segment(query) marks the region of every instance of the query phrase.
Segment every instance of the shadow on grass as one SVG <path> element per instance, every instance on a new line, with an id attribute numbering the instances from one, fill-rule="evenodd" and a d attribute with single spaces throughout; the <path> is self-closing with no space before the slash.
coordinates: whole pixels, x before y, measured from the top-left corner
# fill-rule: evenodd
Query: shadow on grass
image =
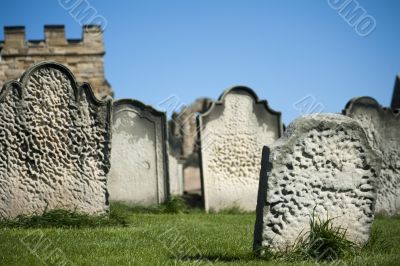
<path id="1" fill-rule="evenodd" d="M 159 205 L 144 206 L 134 205 L 128 205 L 124 203 L 120 202 L 111 202 L 111 209 L 116 208 L 123 210 L 124 212 L 134 214 L 132 213 L 159 214 L 187 214 L 206 213 L 204 209 L 197 207 L 191 207 L 187 202 L 186 196 L 175 196 L 170 199 L 164 203 Z M 233 206 L 231 207 L 222 209 L 218 211 L 211 209 L 208 214 L 219 215 L 229 215 L 252 214 L 256 215 L 254 211 L 248 211 L 244 210 L 237 206 Z"/>
<path id="2" fill-rule="evenodd" d="M 235 256 L 229 255 L 224 255 L 220 254 L 220 255 L 215 254 L 213 255 L 203 255 L 199 254 L 195 255 L 187 255 L 187 254 L 169 257 L 172 259 L 184 262 L 192 262 L 192 263 L 196 262 L 202 264 L 221 262 L 242 262 L 259 261 L 264 260 L 256 256 L 252 253 L 240 255 Z"/>
<path id="3" fill-rule="evenodd" d="M 126 213 L 138 213 L 161 214 L 172 214 L 187 213 L 191 213 L 202 212 L 202 209 L 195 209 L 189 208 L 182 197 L 173 197 L 162 204 L 158 205 L 146 206 L 132 205 L 128 205 L 124 203 L 118 202 L 111 202 L 111 209 L 116 208 Z"/>
<path id="4" fill-rule="evenodd" d="M 255 214 L 255 211 L 247 211 L 243 209 L 239 206 L 233 206 L 231 207 L 225 208 L 218 211 L 213 210 L 215 209 L 210 209 L 209 213 L 214 214 L 232 215 L 247 214 Z"/>

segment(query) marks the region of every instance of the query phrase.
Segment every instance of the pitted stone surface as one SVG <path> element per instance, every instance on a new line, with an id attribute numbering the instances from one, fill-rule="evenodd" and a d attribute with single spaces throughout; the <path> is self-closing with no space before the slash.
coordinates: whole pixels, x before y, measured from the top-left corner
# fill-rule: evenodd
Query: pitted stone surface
<path id="1" fill-rule="evenodd" d="M 376 213 L 380 213 L 388 215 L 400 215 L 400 117 L 399 110 L 393 110 L 389 108 L 382 108 L 375 99 L 368 97 L 360 97 L 352 100 L 347 104 L 344 113 L 360 122 L 366 131 L 371 145 L 381 153 L 382 159 L 381 173 L 378 182 L 378 194 L 376 206 Z"/>
<path id="2" fill-rule="evenodd" d="M 46 210 L 60 208 L 79 211 L 90 214 L 101 214 L 106 212 L 108 208 L 107 201 L 106 176 L 109 169 L 109 153 L 110 145 L 109 128 L 111 107 L 110 102 L 100 102 L 95 99 L 88 84 L 78 88 L 72 74 L 64 67 L 55 63 L 44 62 L 29 69 L 21 78 L 21 82 L 11 82 L 6 84 L 1 92 L 0 109 L 0 217 L 12 218 L 21 215 L 39 214 Z"/>
<path id="3" fill-rule="evenodd" d="M 333 218 L 334 226 L 341 226 L 347 229 L 346 235 L 348 239 L 360 245 L 365 244 L 369 238 L 372 223 L 374 216 L 374 209 L 376 198 L 376 186 L 375 182 L 379 174 L 381 159 L 370 146 L 364 131 L 357 121 L 342 115 L 324 114 L 306 116 L 298 119 L 290 125 L 283 137 L 270 146 L 270 154 L 264 151 L 260 181 L 260 185 L 255 233 L 255 248 L 268 247 L 274 250 L 282 250 L 294 244 L 299 235 L 309 230 L 310 215 L 315 207 L 315 215 L 322 219 Z"/>
<path id="4" fill-rule="evenodd" d="M 110 199 L 113 201 L 123 202 L 127 204 L 147 206 L 161 203 L 165 201 L 168 195 L 167 187 L 168 171 L 166 144 L 166 120 L 165 113 L 159 112 L 149 106 L 145 105 L 139 101 L 125 99 L 114 102 L 112 135 L 112 145 L 111 168 L 109 182 Z"/>
<path id="5" fill-rule="evenodd" d="M 280 136 L 282 129 L 279 113 L 270 109 L 265 101 L 259 101 L 254 92 L 245 87 L 235 87 L 223 93 L 218 102 L 214 103 L 208 112 L 199 116 L 201 132 L 201 145 L 202 175 L 205 207 L 207 211 L 211 209 L 216 210 L 237 206 L 245 210 L 255 210 L 256 204 L 262 145 L 271 144 Z"/>

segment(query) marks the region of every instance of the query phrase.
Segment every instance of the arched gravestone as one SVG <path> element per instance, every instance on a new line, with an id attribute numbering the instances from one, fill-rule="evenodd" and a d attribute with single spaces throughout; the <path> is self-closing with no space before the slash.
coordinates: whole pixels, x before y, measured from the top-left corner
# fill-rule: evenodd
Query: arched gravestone
<path id="1" fill-rule="evenodd" d="M 225 91 L 206 113 L 199 115 L 199 120 L 201 151 L 201 165 L 203 194 L 205 209 L 217 211 L 224 208 L 237 207 L 246 210 L 255 210 L 262 148 L 264 144 L 271 144 L 282 135 L 281 113 L 270 109 L 266 100 L 260 101 L 255 93 L 247 87 L 239 86 Z"/>
<path id="2" fill-rule="evenodd" d="M 160 112 L 136 100 L 126 99 L 114 101 L 113 108 L 112 144 L 111 168 L 109 182 L 110 201 L 117 201 L 132 205 L 138 205 L 147 206 L 162 203 L 168 198 L 168 159 L 166 145 L 166 116 L 164 112 Z"/>
<path id="3" fill-rule="evenodd" d="M 336 114 L 318 114 L 299 118 L 289 125 L 283 137 L 270 146 L 264 146 L 256 215 L 256 221 L 254 239 L 254 249 L 267 248 L 274 250 L 285 250 L 293 246 L 302 234 L 307 233 L 310 229 L 309 225 L 311 217 L 314 211 L 314 218 L 324 220 L 332 218 L 333 226 L 347 229 L 345 237 L 359 245 L 363 245 L 367 243 L 374 217 L 374 209 L 376 198 L 376 181 L 379 174 L 381 159 L 371 146 L 361 125 L 355 120 L 345 116 Z"/>
<path id="4" fill-rule="evenodd" d="M 0 95 L 0 217 L 11 218 L 21 215 L 40 214 L 44 211 L 59 208 L 91 214 L 101 214 L 106 212 L 108 208 L 106 178 L 109 168 L 111 100 L 99 101 L 95 98 L 89 84 L 78 86 L 72 73 L 62 65 L 52 62 L 44 62 L 33 66 L 26 71 L 19 81 L 12 81 L 5 84 Z"/>
<path id="5" fill-rule="evenodd" d="M 350 100 L 342 113 L 359 121 L 366 131 L 370 142 L 373 147 L 381 153 L 382 159 L 382 166 L 381 173 L 378 184 L 378 195 L 376 208 L 376 212 L 391 215 L 395 215 L 400 214 L 400 125 L 400 117 L 399 110 L 394 111 L 389 108 L 384 108 L 374 99 L 370 97 L 361 97 Z"/>

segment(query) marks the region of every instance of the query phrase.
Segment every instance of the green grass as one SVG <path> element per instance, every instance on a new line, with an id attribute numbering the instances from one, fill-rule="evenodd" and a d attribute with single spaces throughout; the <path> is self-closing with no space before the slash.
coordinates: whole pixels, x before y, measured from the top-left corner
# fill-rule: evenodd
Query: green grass
<path id="1" fill-rule="evenodd" d="M 143 210 L 136 208 L 119 205 L 114 205 L 113 224 L 104 224 L 86 225 L 81 221 L 80 226 L 62 226 L 62 224 L 46 224 L 42 226 L 35 224 L 33 229 L 26 226 L 12 226 L 0 225 L 0 265 L 208 265 L 270 265 L 316 265 L 316 261 L 298 258 L 294 261 L 266 260 L 255 256 L 252 252 L 252 245 L 255 213 L 215 214 L 206 214 L 200 211 L 189 211 L 178 203 L 169 203 L 173 205 Z M 400 259 L 400 218 L 380 218 L 375 220 L 371 242 L 355 256 L 336 261 L 335 264 L 321 261 L 320 265 L 399 265 Z M 323 226 L 323 222 L 315 225 Z M 124 222 L 117 222 L 120 218 Z"/>
<path id="2" fill-rule="evenodd" d="M 184 213 L 193 212 L 197 211 L 193 209 L 189 210 L 181 197 L 173 197 L 164 204 L 147 207 L 135 206 L 129 206 L 116 202 L 111 204 L 109 215 L 91 216 L 86 214 L 82 214 L 76 211 L 71 211 L 60 209 L 45 211 L 41 214 L 26 216 L 22 215 L 17 217 L 14 219 L 0 219 L 0 228 L 72 228 L 93 227 L 116 226 L 128 226 L 128 216 L 137 213 L 151 213 L 155 214 L 170 213 Z"/>
<path id="3" fill-rule="evenodd" d="M 26 216 L 19 216 L 14 219 L 0 219 L 0 228 L 74 228 L 91 227 L 114 226 L 128 226 L 127 218 L 127 214 L 124 209 L 122 211 L 117 207 L 113 208 L 109 215 L 96 216 L 92 216 L 75 212 L 59 209 L 47 211 L 40 215 Z"/>

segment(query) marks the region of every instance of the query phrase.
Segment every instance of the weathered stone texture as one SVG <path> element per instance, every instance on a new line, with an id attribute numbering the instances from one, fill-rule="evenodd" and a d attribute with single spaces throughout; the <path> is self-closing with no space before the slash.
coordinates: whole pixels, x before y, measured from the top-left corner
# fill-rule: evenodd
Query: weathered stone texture
<path id="1" fill-rule="evenodd" d="M 255 231 L 254 248 L 266 247 L 276 250 L 282 250 L 293 245 L 300 234 L 308 232 L 310 219 L 315 207 L 315 216 L 322 219 L 333 218 L 334 225 L 347 229 L 346 238 L 360 245 L 364 245 L 369 238 L 371 227 L 374 217 L 374 210 L 376 198 L 376 180 L 379 174 L 381 159 L 370 146 L 364 130 L 357 121 L 345 116 L 333 114 L 318 114 L 300 118 L 294 121 L 288 128 L 283 137 L 269 147 L 265 146 L 263 153 L 257 209 L 257 217 Z"/>
<path id="2" fill-rule="evenodd" d="M 7 83 L 2 89 L 0 103 L 0 217 L 12 218 L 21 215 L 29 215 L 57 208 L 62 208 L 92 214 L 101 214 L 106 212 L 108 207 L 106 177 L 109 169 L 110 137 L 110 128 L 111 100 L 100 102 L 95 99 L 89 85 L 77 86 L 74 78 L 70 71 L 61 65 L 54 63 L 44 62 L 29 69 L 20 79 L 21 83 L 15 81 Z"/>
<path id="3" fill-rule="evenodd" d="M 123 99 L 114 102 L 112 134 L 112 145 L 111 168 L 109 182 L 110 199 L 132 205 L 140 205 L 147 206 L 162 203 L 168 198 L 168 160 L 166 146 L 166 117 L 165 113 L 157 111 L 151 107 L 135 100 Z"/>
<path id="4" fill-rule="evenodd" d="M 398 110 L 393 110 L 389 108 L 382 108 L 375 99 L 368 97 L 360 97 L 352 100 L 347 104 L 343 113 L 359 121 L 366 131 L 370 144 L 382 155 L 382 165 L 381 174 L 378 183 L 378 195 L 376 207 L 376 212 L 388 215 L 396 215 L 400 214 L 400 115 Z"/>
<path id="5" fill-rule="evenodd" d="M 30 65 L 46 60 L 51 60 L 66 65 L 76 76 L 78 82 L 88 82 L 93 86 L 95 95 L 100 99 L 108 95 L 112 97 L 113 93 L 111 87 L 104 76 L 104 48 L 102 32 L 97 26 L 83 26 L 83 38 L 80 40 L 66 40 L 65 35 L 64 26 L 45 26 L 45 40 L 25 41 L 25 27 L 4 27 L 4 34 L 5 38 L 4 42 L 0 42 L 0 85 L 9 80 L 19 77 Z"/>
<path id="6" fill-rule="evenodd" d="M 203 192 L 206 211 L 212 209 L 217 211 L 221 209 L 236 206 L 246 210 L 255 210 L 261 157 L 261 150 L 264 144 L 271 144 L 281 136 L 282 128 L 280 113 L 269 109 L 266 101 L 259 101 L 257 96 L 251 89 L 244 87 L 235 87 L 224 92 L 218 101 L 213 104 L 209 111 L 199 116 L 200 131 Z"/>

